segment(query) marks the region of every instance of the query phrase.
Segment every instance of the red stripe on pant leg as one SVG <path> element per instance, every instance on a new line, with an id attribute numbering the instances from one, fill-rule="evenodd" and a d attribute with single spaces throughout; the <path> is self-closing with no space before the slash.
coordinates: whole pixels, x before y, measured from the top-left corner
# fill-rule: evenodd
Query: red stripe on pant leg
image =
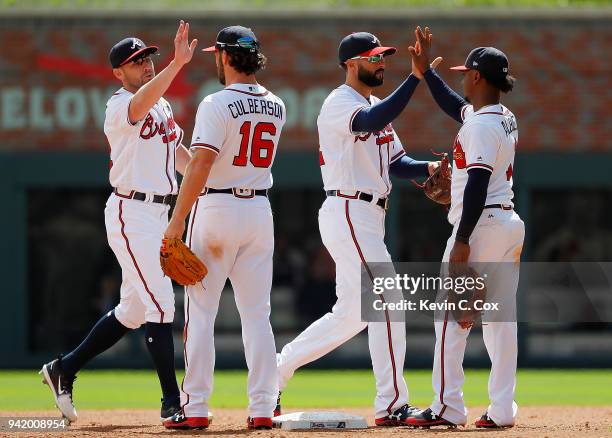
<path id="1" fill-rule="evenodd" d="M 393 374 L 393 381 L 395 393 L 395 397 L 389 405 L 388 404 L 387 410 L 389 414 L 393 413 L 391 409 L 393 405 L 399 398 L 399 392 L 396 375 L 396 367 L 392 343 L 392 339 L 390 321 L 386 307 L 384 311 L 385 315 L 387 328 L 388 344 Z M 349 226 L 352 238 L 362 262 L 372 282 L 374 281 L 373 275 L 364 257 L 359 244 L 350 218 L 349 209 L 349 203 L 348 199 L 345 203 L 346 218 Z M 382 294 L 380 296 L 383 303 L 386 303 Z"/>
<path id="2" fill-rule="evenodd" d="M 188 286 L 185 286 L 185 297 L 187 301 L 186 305 L 186 309 L 185 322 L 183 336 L 184 357 L 185 365 L 185 370 L 187 370 L 188 364 L 188 358 L 186 348 L 188 335 L 189 315 L 189 309 L 190 305 L 189 296 L 187 292 L 187 290 Z"/>
<path id="3" fill-rule="evenodd" d="M 442 336 L 441 355 L 441 380 L 440 401 L 441 405 L 442 403 L 442 408 L 438 416 L 442 416 L 445 411 L 447 406 L 444 403 L 443 395 L 445 390 L 444 369 L 444 359 L 445 359 L 444 355 L 445 337 L 448 319 L 448 310 L 446 310 L 444 323 L 443 326 Z"/>
<path id="4" fill-rule="evenodd" d="M 396 367 L 392 343 L 392 337 L 391 330 L 390 321 L 387 308 L 386 307 L 384 311 L 385 315 L 387 328 L 388 344 L 393 372 L 393 381 L 395 393 L 395 397 L 390 403 L 387 408 L 388 413 L 391 414 L 393 413 L 391 408 L 399 398 L 399 390 L 396 375 Z M 380 298 L 384 305 L 385 302 L 384 298 L 381 293 Z"/>
<path id="5" fill-rule="evenodd" d="M 348 199 L 345 203 L 345 208 L 346 218 L 350 229 L 351 235 L 361 260 L 372 282 L 374 281 L 373 275 L 367 263 L 366 262 L 360 247 L 357 240 L 352 223 L 350 219 L 349 208 L 349 203 Z"/>
<path id="6" fill-rule="evenodd" d="M 187 399 L 184 405 L 181 406 L 182 410 L 190 401 L 190 395 L 184 389 L 184 384 L 187 373 L 188 365 L 188 358 L 186 346 L 187 346 L 188 334 L 188 328 L 190 317 L 189 311 L 190 307 L 190 303 L 189 296 L 187 290 L 189 286 L 185 286 L 185 296 L 187 300 L 186 313 L 183 339 L 184 349 L 185 373 L 182 380 L 181 385 L 181 389 L 185 394 Z M 192 241 L 193 231 L 193 227 L 198 206 L 199 198 L 196 201 L 193 213 L 190 221 L 188 233 L 189 235 L 189 247 L 191 247 Z"/>
<path id="7" fill-rule="evenodd" d="M 119 207 L 119 218 L 121 225 L 121 233 L 126 243 L 127 249 L 129 253 L 136 268 L 140 278 L 147 292 L 151 298 L 157 309 L 160 313 L 160 323 L 164 323 L 163 322 L 164 313 L 149 288 L 142 274 L 135 257 L 131 250 L 131 249 L 127 235 L 125 233 L 125 224 L 122 217 L 122 212 L 123 200 L 120 200 Z"/>
<path id="8" fill-rule="evenodd" d="M 195 219 L 197 212 L 199 202 L 199 198 L 197 198 L 196 201 L 190 223 L 189 228 L 189 246 L 191 249 L 193 232 L 193 227 Z"/>
<path id="9" fill-rule="evenodd" d="M 185 296 L 187 300 L 185 324 L 184 329 L 183 338 L 185 370 L 185 373 L 181 382 L 181 389 L 183 393 L 185 393 L 187 399 L 185 403 L 181 407 L 182 410 L 190 401 L 190 395 L 184 390 L 184 386 L 185 378 L 187 373 L 188 365 L 188 358 L 186 346 L 187 346 L 188 333 L 189 317 L 189 304 L 190 306 L 189 296 L 186 290 L 188 286 L 185 286 Z"/>

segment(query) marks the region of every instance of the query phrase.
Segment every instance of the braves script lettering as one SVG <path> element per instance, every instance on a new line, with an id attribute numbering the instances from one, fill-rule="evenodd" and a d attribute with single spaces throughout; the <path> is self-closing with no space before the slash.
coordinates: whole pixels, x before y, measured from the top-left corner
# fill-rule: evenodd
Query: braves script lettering
<path id="1" fill-rule="evenodd" d="M 175 123 L 173 118 L 168 118 L 168 122 L 169 134 L 167 135 L 165 127 L 163 124 L 159 124 L 152 118 L 151 114 L 148 114 L 143 123 L 140 133 L 140 137 L 146 140 L 152 138 L 157 134 L 161 135 L 164 143 L 168 143 L 175 140 L 177 136 L 175 127 Z"/>

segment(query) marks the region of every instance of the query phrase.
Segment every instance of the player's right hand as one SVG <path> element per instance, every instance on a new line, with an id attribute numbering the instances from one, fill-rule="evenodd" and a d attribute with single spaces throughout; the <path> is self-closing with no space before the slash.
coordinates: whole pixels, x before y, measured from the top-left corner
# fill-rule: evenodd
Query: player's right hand
<path id="1" fill-rule="evenodd" d="M 169 239 L 182 239 L 184 233 L 185 227 L 185 221 L 176 220 L 173 215 L 164 233 L 164 238 Z"/>
<path id="2" fill-rule="evenodd" d="M 190 44 L 188 40 L 189 34 L 189 24 L 181 20 L 174 40 L 175 51 L 174 60 L 179 66 L 183 66 L 191 60 L 198 42 L 195 38 Z"/>
<path id="3" fill-rule="evenodd" d="M 415 45 L 408 48 L 412 58 L 413 73 L 421 79 L 424 72 L 430 68 L 434 69 L 442 62 L 442 58 L 438 57 L 430 64 L 429 60 L 430 58 L 430 52 L 432 39 L 432 35 L 428 27 L 425 27 L 424 33 L 418 25 L 415 31 L 415 39 L 416 37 Z"/>

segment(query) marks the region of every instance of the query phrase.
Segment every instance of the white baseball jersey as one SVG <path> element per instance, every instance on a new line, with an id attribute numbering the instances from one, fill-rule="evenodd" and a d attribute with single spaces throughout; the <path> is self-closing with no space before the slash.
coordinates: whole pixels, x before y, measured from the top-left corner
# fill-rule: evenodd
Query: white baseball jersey
<path id="1" fill-rule="evenodd" d="M 143 119 L 134 124 L 130 122 L 128 115 L 129 104 L 134 94 L 121 87 L 107 102 L 104 130 L 110 147 L 111 165 L 109 179 L 112 186 L 126 192 L 133 190 L 141 192 L 163 195 L 178 193 L 175 166 L 175 152 L 183 137 L 183 131 L 174 121 L 172 110 L 169 104 L 164 98 L 160 98 Z"/>
<path id="2" fill-rule="evenodd" d="M 331 92 L 324 102 L 317 120 L 319 136 L 321 169 L 325 190 L 338 190 L 350 192 L 361 191 L 379 197 L 388 195 L 392 189 L 389 174 L 389 165 L 406 154 L 397 135 L 390 124 L 381 131 L 372 133 L 357 133 L 352 131 L 352 123 L 355 116 L 361 109 L 374 105 L 381 100 L 371 95 L 369 101 L 350 86 L 344 84 Z"/>
<path id="3" fill-rule="evenodd" d="M 192 149 L 203 148 L 213 151 L 218 154 L 207 181 L 207 187 L 216 189 L 239 188 L 260 190 L 270 188 L 273 183 L 271 170 L 282 129 L 286 120 L 284 104 L 282 100 L 259 84 L 233 84 L 220 91 L 205 97 L 198 107 L 191 146 Z"/>
<path id="4" fill-rule="evenodd" d="M 496 204 L 501 204 L 513 206 L 512 175 L 515 151 L 518 140 L 518 129 L 515 117 L 507 108 L 500 104 L 485 106 L 475 113 L 472 105 L 466 105 L 462 110 L 463 125 L 456 137 L 453 147 L 453 164 L 451 192 L 451 205 L 448 218 L 451 225 L 461 219 L 464 191 L 468 178 L 468 170 L 474 168 L 486 169 L 491 172 L 485 205 Z"/>

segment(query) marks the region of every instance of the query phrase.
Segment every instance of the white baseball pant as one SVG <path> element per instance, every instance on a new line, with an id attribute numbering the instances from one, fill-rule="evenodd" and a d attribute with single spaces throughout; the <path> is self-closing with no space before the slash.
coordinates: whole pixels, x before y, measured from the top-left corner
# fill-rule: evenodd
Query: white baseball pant
<path id="1" fill-rule="evenodd" d="M 270 295 L 272 280 L 272 259 L 274 247 L 274 238 L 272 213 L 268 199 L 262 196 L 256 196 L 251 199 L 239 199 L 230 194 L 211 194 L 199 197 L 191 212 L 187 241 L 190 247 L 207 266 L 208 272 L 202 283 L 185 287 L 185 322 L 184 335 L 185 377 L 181 386 L 181 403 L 187 417 L 208 417 L 208 404 L 213 388 L 213 376 L 215 361 L 214 336 L 214 325 L 221 293 L 228 277 L 232 283 L 236 304 L 241 318 L 243 342 L 248 370 L 248 381 L 249 413 L 251 417 L 272 417 L 278 393 L 278 384 L 276 372 L 276 349 L 270 321 Z"/>
<path id="2" fill-rule="evenodd" d="M 503 262 L 504 265 L 496 279 L 499 283 L 495 285 L 487 284 L 487 289 L 498 287 L 515 298 L 519 279 L 519 262 L 525 234 L 524 223 L 513 210 L 485 209 L 470 238 L 470 262 Z M 467 411 L 463 398 L 462 388 L 464 381 L 464 374 L 462 365 L 467 339 L 471 329 L 464 329 L 454 320 L 435 321 L 436 339 L 432 380 L 435 396 L 431 408 L 434 413 L 451 422 L 462 425 L 467 423 Z M 484 342 L 492 364 L 489 378 L 488 389 L 490 404 L 487 409 L 489 417 L 499 426 L 514 425 L 518 409 L 514 399 L 516 380 L 516 366 L 518 350 L 516 321 L 492 322 L 484 321 L 482 328 Z M 458 225 L 456 224 L 448 241 L 443 257 L 443 262 L 448 262 Z"/>
<path id="3" fill-rule="evenodd" d="M 367 326 L 369 347 L 376 384 L 377 393 L 375 401 L 376 418 L 382 418 L 392 413 L 398 408 L 407 403 L 408 391 L 403 375 L 406 340 L 405 324 L 401 322 L 362 322 L 361 317 L 361 264 L 369 262 L 392 262 L 384 241 L 384 227 L 385 213 L 383 209 L 366 201 L 345 199 L 341 197 L 327 197 L 319 212 L 319 226 L 322 240 L 336 264 L 336 290 L 337 300 L 331 311 L 312 324 L 296 338 L 284 347 L 278 357 L 279 386 L 282 391 L 298 368 L 321 357 L 355 336 Z"/>
<path id="4" fill-rule="evenodd" d="M 172 284 L 170 279 L 164 276 L 159 260 L 159 253 L 163 234 L 167 226 L 169 206 L 160 204 L 122 198 L 113 193 L 108 199 L 105 210 L 105 221 L 109 245 L 115 254 L 122 269 L 122 282 L 120 292 L 120 301 L 115 310 L 115 316 L 120 323 L 131 329 L 137 328 L 146 322 L 169 323 L 173 321 L 175 304 Z"/>

